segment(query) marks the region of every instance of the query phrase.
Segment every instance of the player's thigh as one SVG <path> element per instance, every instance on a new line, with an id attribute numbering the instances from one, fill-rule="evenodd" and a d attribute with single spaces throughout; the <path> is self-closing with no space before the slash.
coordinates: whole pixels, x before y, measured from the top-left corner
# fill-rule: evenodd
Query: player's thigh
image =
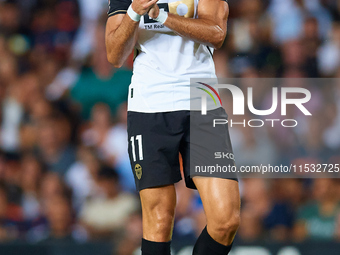
<path id="1" fill-rule="evenodd" d="M 237 227 L 239 223 L 240 213 L 240 200 L 239 187 L 238 182 L 234 180 L 218 178 L 210 177 L 194 177 L 193 180 L 198 190 L 203 203 L 204 209 L 207 219 L 207 224 L 221 226 L 222 228 L 230 226 Z"/>
<path id="2" fill-rule="evenodd" d="M 140 191 L 140 195 L 142 208 L 143 218 L 143 237 L 148 240 L 153 241 L 167 241 L 171 239 L 171 233 L 174 220 L 175 213 L 176 199 L 176 194 L 174 185 L 168 185 L 164 186 L 144 189 Z"/>

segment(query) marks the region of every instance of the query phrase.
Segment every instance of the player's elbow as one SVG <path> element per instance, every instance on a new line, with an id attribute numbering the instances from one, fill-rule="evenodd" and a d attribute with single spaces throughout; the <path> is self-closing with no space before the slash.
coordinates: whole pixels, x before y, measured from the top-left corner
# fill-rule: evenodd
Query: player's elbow
<path id="1" fill-rule="evenodd" d="M 220 49 L 222 46 L 224 42 L 225 38 L 225 34 L 223 33 L 218 33 L 215 37 L 213 42 L 212 43 L 213 47 L 216 49 Z"/>
<path id="2" fill-rule="evenodd" d="M 120 62 L 120 59 L 114 56 L 112 55 L 114 54 L 109 54 L 108 52 L 107 57 L 108 62 L 116 68 L 118 68 L 122 67 L 123 64 L 121 60 Z"/>
<path id="3" fill-rule="evenodd" d="M 123 65 L 123 63 L 116 62 L 118 63 L 110 63 L 116 68 L 121 68 Z"/>
<path id="4" fill-rule="evenodd" d="M 224 42 L 226 34 L 225 32 L 220 26 L 216 25 L 215 27 L 214 25 L 214 32 L 212 37 L 211 35 L 211 43 L 214 48 L 217 49 L 221 48 Z"/>
<path id="5" fill-rule="evenodd" d="M 216 50 L 221 48 L 223 44 L 223 40 L 221 43 L 220 41 L 218 42 L 213 43 L 213 48 L 216 49 Z"/>

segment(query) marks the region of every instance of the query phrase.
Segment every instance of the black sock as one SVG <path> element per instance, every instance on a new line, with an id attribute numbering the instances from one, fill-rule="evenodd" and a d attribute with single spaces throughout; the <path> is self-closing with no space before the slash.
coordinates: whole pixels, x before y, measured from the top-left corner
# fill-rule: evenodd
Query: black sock
<path id="1" fill-rule="evenodd" d="M 207 228 L 205 227 L 195 244 L 193 251 L 193 255 L 226 255 L 230 252 L 232 245 L 232 244 L 228 246 L 223 245 L 217 242 L 211 237 L 207 231 Z"/>
<path id="2" fill-rule="evenodd" d="M 157 242 L 149 241 L 143 238 L 142 240 L 142 244 L 141 248 L 142 252 L 142 255 L 170 255 L 170 247 L 171 241 L 167 242 Z"/>

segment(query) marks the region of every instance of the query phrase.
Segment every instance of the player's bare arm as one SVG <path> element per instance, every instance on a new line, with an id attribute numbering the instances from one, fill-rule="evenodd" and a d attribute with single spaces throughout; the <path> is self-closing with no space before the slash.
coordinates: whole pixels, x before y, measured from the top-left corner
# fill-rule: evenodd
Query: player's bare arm
<path id="1" fill-rule="evenodd" d="M 182 36 L 189 38 L 199 43 L 207 45 L 216 49 L 220 48 L 224 41 L 227 31 L 227 22 L 229 14 L 229 7 L 227 2 L 220 0 L 200 0 L 198 4 L 198 10 L 197 8 L 198 18 L 196 19 L 192 19 L 186 18 L 173 14 L 169 13 L 164 25 L 169 28 L 176 32 Z M 155 4 L 148 13 L 149 16 L 154 19 L 158 17 L 159 13 L 159 7 Z"/>
<path id="2" fill-rule="evenodd" d="M 132 51 L 133 50 L 137 40 L 137 35 L 139 23 L 131 19 L 129 15 L 123 14 L 119 14 L 109 17 L 106 26 L 106 39 L 107 57 L 109 62 L 117 68 L 121 67 Z M 158 0 L 135 0 L 132 4 L 132 8 L 136 13 L 140 15 L 144 15 Z"/>

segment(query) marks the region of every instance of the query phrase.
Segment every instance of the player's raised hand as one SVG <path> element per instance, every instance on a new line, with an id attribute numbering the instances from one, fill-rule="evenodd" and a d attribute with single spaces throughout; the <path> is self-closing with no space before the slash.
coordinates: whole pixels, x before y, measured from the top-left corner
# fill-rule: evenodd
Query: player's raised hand
<path id="1" fill-rule="evenodd" d="M 159 14 L 159 8 L 157 4 L 155 4 L 149 9 L 148 13 L 149 17 L 153 19 L 157 18 Z"/>
<path id="2" fill-rule="evenodd" d="M 131 6 L 132 8 L 137 14 L 142 15 L 146 14 L 150 9 L 150 8 L 158 2 L 158 0 L 134 0 Z"/>

